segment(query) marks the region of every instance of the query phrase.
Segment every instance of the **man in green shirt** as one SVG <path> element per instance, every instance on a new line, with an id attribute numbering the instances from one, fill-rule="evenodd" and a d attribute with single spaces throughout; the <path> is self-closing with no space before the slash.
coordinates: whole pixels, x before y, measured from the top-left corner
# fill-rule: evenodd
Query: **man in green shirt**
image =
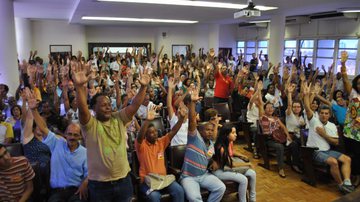
<path id="1" fill-rule="evenodd" d="M 87 104 L 87 94 L 86 87 L 88 80 L 86 73 L 86 65 L 78 63 L 73 74 L 73 80 L 76 87 L 76 98 L 78 102 L 79 110 L 79 119 L 83 133 L 84 138 L 86 141 L 88 161 L 88 172 L 90 201 L 130 201 L 133 193 L 131 180 L 129 175 L 130 169 L 127 157 L 126 146 L 126 129 L 125 125 L 130 122 L 143 101 L 145 97 L 147 86 L 151 79 L 147 72 L 143 74 L 140 81 L 141 87 L 138 93 L 133 99 L 131 104 L 117 112 L 112 112 L 111 101 L 107 95 L 103 94 L 98 94 L 93 97 L 90 104 L 96 115 L 95 117 L 91 116 Z"/>

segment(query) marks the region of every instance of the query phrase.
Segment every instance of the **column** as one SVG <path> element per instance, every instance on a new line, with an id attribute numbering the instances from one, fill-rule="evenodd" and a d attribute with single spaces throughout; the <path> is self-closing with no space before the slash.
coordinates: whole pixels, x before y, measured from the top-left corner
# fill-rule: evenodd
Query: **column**
<path id="1" fill-rule="evenodd" d="M 15 19 L 15 23 L 16 41 L 18 58 L 21 63 L 23 59 L 27 60 L 29 56 L 29 52 L 32 48 L 32 39 L 31 22 L 29 19 L 16 17 Z"/>
<path id="2" fill-rule="evenodd" d="M 15 91 L 19 84 L 19 77 L 17 60 L 16 41 L 15 32 L 14 13 L 13 0 L 1 0 L 0 3 L 0 25 L 1 23 L 0 32 L 0 83 L 3 83 L 9 86 L 10 91 L 8 92 L 14 96 Z"/>
<path id="3" fill-rule="evenodd" d="M 280 62 L 283 63 L 284 40 L 285 35 L 285 15 L 276 15 L 271 17 L 270 27 L 269 48 L 269 61 L 270 61 L 274 64 L 276 64 Z M 280 72 L 282 72 L 281 69 Z"/>

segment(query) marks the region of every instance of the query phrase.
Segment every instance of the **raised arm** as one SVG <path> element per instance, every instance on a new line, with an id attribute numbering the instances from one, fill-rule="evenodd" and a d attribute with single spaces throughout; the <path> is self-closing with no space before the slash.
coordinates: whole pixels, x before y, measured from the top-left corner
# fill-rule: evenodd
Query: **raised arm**
<path id="1" fill-rule="evenodd" d="M 23 140 L 22 144 L 24 145 L 28 143 L 32 140 L 34 136 L 33 131 L 33 124 L 34 118 L 33 120 L 32 112 L 29 110 L 25 112 L 26 116 L 25 122 L 23 127 Z"/>
<path id="2" fill-rule="evenodd" d="M 286 115 L 290 115 L 292 111 L 292 96 L 294 92 L 295 88 L 295 86 L 291 85 L 291 83 L 287 85 L 287 89 L 288 93 L 287 92 L 288 105 L 286 111 Z"/>
<path id="3" fill-rule="evenodd" d="M 183 104 L 181 104 L 178 109 L 179 118 L 177 122 L 168 134 L 171 140 L 174 136 L 175 136 L 181 127 L 183 122 L 184 122 L 185 116 L 187 115 L 188 111 L 187 107 Z"/>
<path id="4" fill-rule="evenodd" d="M 326 105 L 330 106 L 331 108 L 332 104 L 329 100 L 326 99 L 322 96 L 318 94 L 315 96 L 322 102 Z"/>
<path id="5" fill-rule="evenodd" d="M 200 99 L 199 94 L 199 89 L 197 86 L 197 88 L 190 92 L 191 97 L 191 101 L 189 105 L 190 105 L 189 110 L 189 125 L 188 130 L 190 133 L 195 131 L 197 126 L 196 117 L 196 112 L 195 110 L 196 102 Z"/>
<path id="6" fill-rule="evenodd" d="M 150 76 L 147 71 L 149 70 L 145 69 L 144 73 L 141 77 L 140 82 L 141 86 L 138 93 L 133 99 L 131 104 L 126 107 L 124 109 L 128 117 L 131 117 L 135 115 L 140 106 L 143 102 L 145 98 L 147 86 L 149 83 L 151 79 Z"/>
<path id="7" fill-rule="evenodd" d="M 172 101 L 173 91 L 175 87 L 174 78 L 172 77 L 168 79 L 168 86 L 167 103 L 167 108 L 169 119 L 170 120 L 171 120 L 174 114 L 173 106 L 172 105 Z"/>
<path id="8" fill-rule="evenodd" d="M 37 109 L 38 105 L 35 95 L 27 88 L 26 87 L 26 91 L 27 97 L 28 105 L 31 111 L 36 124 L 42 132 L 44 137 L 46 137 L 49 132 L 49 130 L 46 123 L 39 113 Z"/>
<path id="9" fill-rule="evenodd" d="M 116 105 L 117 109 L 119 109 L 121 105 L 121 92 L 119 82 L 119 75 L 120 74 L 116 73 L 114 75 L 114 86 L 116 94 Z"/>
<path id="10" fill-rule="evenodd" d="M 304 99 L 303 97 L 304 101 L 304 105 L 306 113 L 308 120 L 312 120 L 311 119 L 313 116 L 313 112 L 310 107 L 310 89 L 311 85 L 310 83 L 309 87 L 305 81 L 303 85 Z"/>
<path id="11" fill-rule="evenodd" d="M 352 88 L 352 86 L 348 78 L 346 66 L 345 64 L 348 58 L 348 53 L 346 51 L 342 51 L 341 54 L 341 72 L 343 80 L 344 86 L 344 88 L 347 94 L 350 95 Z"/>
<path id="12" fill-rule="evenodd" d="M 151 108 L 148 108 L 146 120 L 144 120 L 141 126 L 139 133 L 137 137 L 137 141 L 139 144 L 143 144 L 142 143 L 145 138 L 146 134 L 146 132 L 151 121 L 154 120 L 156 111 L 156 106 L 152 106 Z"/>
<path id="13" fill-rule="evenodd" d="M 74 84 L 76 88 L 76 97 L 78 105 L 79 113 L 79 118 L 80 124 L 84 125 L 88 123 L 91 117 L 91 115 L 88 108 L 87 101 L 87 94 L 86 85 L 89 79 L 89 78 L 86 74 L 86 70 L 84 65 L 79 62 L 78 63 L 74 63 L 75 67 L 75 71 L 72 74 Z M 80 61 L 81 57 L 81 53 L 79 50 L 78 58 Z"/>
<path id="14" fill-rule="evenodd" d="M 258 99 L 259 107 L 258 105 L 259 113 L 259 118 L 261 118 L 264 114 L 264 107 L 263 107 L 264 105 L 262 97 L 262 88 L 263 84 L 264 83 L 260 82 L 258 84 L 259 93 L 258 91 Z"/>

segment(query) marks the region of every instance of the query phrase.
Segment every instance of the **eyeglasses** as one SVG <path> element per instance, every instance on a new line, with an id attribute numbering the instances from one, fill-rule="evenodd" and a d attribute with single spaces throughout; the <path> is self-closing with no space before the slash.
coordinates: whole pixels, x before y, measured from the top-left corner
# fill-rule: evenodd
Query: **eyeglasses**
<path id="1" fill-rule="evenodd" d="M 81 135 L 77 133 L 68 133 L 65 135 L 70 136 L 77 137 L 81 137 Z"/>

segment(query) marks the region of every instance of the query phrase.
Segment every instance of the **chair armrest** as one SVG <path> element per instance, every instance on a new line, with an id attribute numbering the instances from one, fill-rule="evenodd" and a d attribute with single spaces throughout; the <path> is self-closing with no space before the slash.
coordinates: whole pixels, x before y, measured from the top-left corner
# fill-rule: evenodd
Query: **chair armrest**
<path id="1" fill-rule="evenodd" d="M 314 152 L 320 148 L 314 147 L 301 146 L 300 149 L 300 154 L 304 159 L 304 161 L 308 161 L 309 163 L 312 162 Z"/>
<path id="2" fill-rule="evenodd" d="M 302 146 L 301 146 L 300 148 L 303 150 L 308 151 L 315 151 L 320 149 L 317 147 Z"/>
<path id="3" fill-rule="evenodd" d="M 130 175 L 132 179 L 134 185 L 135 184 L 140 184 L 140 177 L 136 174 L 132 172 L 130 172 Z"/>
<path id="4" fill-rule="evenodd" d="M 178 180 L 179 179 L 181 174 L 181 170 L 170 166 L 169 165 L 167 169 L 169 174 L 171 174 L 175 175 L 176 179 Z"/>

